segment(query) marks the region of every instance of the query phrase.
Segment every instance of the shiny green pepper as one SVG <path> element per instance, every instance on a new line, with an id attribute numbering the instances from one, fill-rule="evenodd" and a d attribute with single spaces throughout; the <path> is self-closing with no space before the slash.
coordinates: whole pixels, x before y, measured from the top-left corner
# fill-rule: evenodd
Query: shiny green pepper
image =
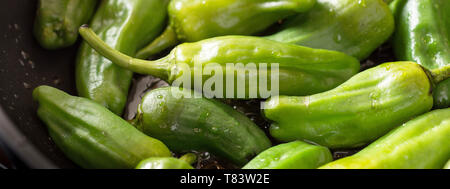
<path id="1" fill-rule="evenodd" d="M 331 152 L 325 147 L 318 146 L 299 141 L 295 141 L 289 143 L 281 144 L 268 149 L 261 153 L 244 166 L 243 169 L 315 169 L 323 165 L 332 161 L 333 159 Z"/>
<path id="2" fill-rule="evenodd" d="M 450 68 L 450 0 L 396 0 L 391 4 L 391 8 L 395 14 L 397 29 L 393 39 L 394 48 L 397 59 L 401 60 L 414 61 L 426 68 L 435 72 L 449 72 Z M 444 82 L 434 91 L 436 100 L 435 106 L 438 108 L 444 108 L 449 107 L 450 101 L 450 94 L 448 91 L 450 87 L 450 82 Z"/>
<path id="3" fill-rule="evenodd" d="M 414 119 L 397 128 L 354 155 L 330 163 L 322 167 L 324 169 L 340 169 L 344 168 L 349 169 L 441 169 L 450 157 L 450 109 L 443 109 L 430 112 Z"/>
<path id="4" fill-rule="evenodd" d="M 138 169 L 193 169 L 193 167 L 186 162 L 182 160 L 176 158 L 170 157 L 157 158 L 153 157 L 155 158 L 149 158 L 145 160 L 144 160 L 135 168 Z"/>
<path id="5" fill-rule="evenodd" d="M 444 167 L 444 169 L 450 169 L 450 159 Z"/>
<path id="6" fill-rule="evenodd" d="M 169 5 L 168 10 L 170 18 L 170 23 L 165 32 L 147 47 L 138 52 L 137 57 L 142 58 L 147 58 L 162 51 L 167 48 L 174 46 L 180 42 L 194 42 L 213 37 L 228 35 L 251 35 L 262 31 L 278 21 L 282 19 L 300 12 L 304 12 L 312 8 L 316 0 L 172 0 Z"/>
<path id="7" fill-rule="evenodd" d="M 366 58 L 376 49 L 388 39 L 394 31 L 394 18 L 386 3 L 381 0 L 318 0 L 314 8 L 305 14 L 301 14 L 285 23 L 282 31 L 267 37 L 268 39 L 315 48 L 326 49 L 339 51 L 355 57 L 361 60 Z"/>
<path id="8" fill-rule="evenodd" d="M 438 84 L 436 88 L 435 88 L 433 92 L 434 102 L 434 107 L 437 108 L 449 108 L 450 106 L 450 79 L 446 79 Z"/>
<path id="9" fill-rule="evenodd" d="M 87 23 L 95 11 L 97 0 L 39 0 L 38 3 L 37 14 L 34 25 L 34 36 L 41 46 L 50 50 L 58 49 L 70 46 L 74 44 L 78 37 L 78 28 L 82 25 Z"/>
<path id="10" fill-rule="evenodd" d="M 160 141 L 147 136 L 140 132 L 130 124 L 121 118 L 100 105 L 90 100 L 84 98 L 71 96 L 64 92 L 54 88 L 46 86 L 40 86 L 33 91 L 33 96 L 39 103 L 38 115 L 47 126 L 51 137 L 58 147 L 73 161 L 83 168 L 134 168 L 142 160 L 151 157 L 170 157 L 171 153 L 167 147 Z"/>
<path id="11" fill-rule="evenodd" d="M 167 57 L 154 61 L 149 61 L 137 59 L 127 56 L 109 47 L 88 28 L 80 27 L 80 33 L 88 43 L 102 55 L 108 58 L 117 64 L 132 71 L 142 74 L 149 74 L 163 79 L 171 83 L 187 74 L 191 75 L 193 81 L 198 77 L 202 78 L 203 83 L 213 76 L 195 72 L 195 65 L 200 65 L 203 67 L 213 65 L 220 69 L 225 68 L 219 77 L 223 77 L 224 82 L 230 77 L 236 81 L 241 78 L 245 79 L 245 91 L 256 88 L 258 89 L 258 85 L 250 85 L 249 74 L 254 71 L 258 74 L 252 74 L 252 77 L 258 77 L 263 78 L 267 76 L 266 80 L 270 82 L 270 68 L 268 65 L 268 71 L 260 74 L 257 67 L 246 68 L 247 72 L 241 75 L 236 74 L 236 70 L 227 71 L 226 65 L 240 63 L 244 65 L 250 64 L 257 65 L 268 63 L 269 64 L 278 64 L 279 86 L 279 94 L 288 95 L 307 95 L 325 91 L 333 88 L 344 82 L 359 71 L 359 60 L 340 52 L 308 48 L 290 44 L 286 44 L 256 37 L 244 36 L 226 36 L 213 38 L 194 43 L 187 43 L 177 46 Z M 223 83 L 223 91 L 232 90 L 236 93 L 238 92 L 238 84 L 232 88 Z M 249 98 L 249 92 L 245 92 L 245 98 Z M 261 97 L 260 90 L 255 90 L 259 92 L 257 97 Z M 236 94 L 232 96 L 238 98 Z"/>
<path id="12" fill-rule="evenodd" d="M 179 159 L 171 157 L 154 157 L 146 159 L 140 162 L 136 168 L 137 169 L 194 169 L 190 164 L 194 163 L 196 160 L 196 155 L 190 153 L 183 156 Z"/>
<path id="13" fill-rule="evenodd" d="M 166 14 L 167 0 L 108 0 L 102 2 L 91 23 L 93 30 L 109 45 L 115 49 L 130 56 L 134 56 L 137 50 L 141 48 L 154 39 L 163 29 L 165 25 Z M 126 105 L 129 87 L 131 83 L 133 73 L 114 64 L 112 62 L 96 53 L 97 52 L 84 42 L 79 49 L 76 66 L 76 84 L 79 95 L 93 100 L 108 108 L 115 113 L 121 115 Z"/>
<path id="14" fill-rule="evenodd" d="M 226 158 L 239 165 L 245 164 L 251 158 L 260 152 L 270 147 L 271 143 L 263 131 L 250 120 L 249 118 L 225 104 L 213 99 L 196 98 L 193 90 L 171 87 L 157 89 L 150 92 L 145 95 L 139 107 L 137 116 L 133 122 L 136 127 L 143 132 L 164 142 L 172 150 L 176 152 L 206 151 L 221 157 Z"/>
<path id="15" fill-rule="evenodd" d="M 397 126 L 416 116 L 420 115 L 430 110 L 433 106 L 432 89 L 432 83 L 429 78 L 430 74 L 419 65 L 412 62 L 396 62 L 383 64 L 360 73 L 338 87 L 330 91 L 310 96 L 298 97 L 281 96 L 277 98 L 270 99 L 266 104 L 265 116 L 274 122 L 270 129 L 271 135 L 277 139 L 284 141 L 301 140 L 307 140 L 331 148 L 349 148 L 362 146 L 382 136 Z"/>

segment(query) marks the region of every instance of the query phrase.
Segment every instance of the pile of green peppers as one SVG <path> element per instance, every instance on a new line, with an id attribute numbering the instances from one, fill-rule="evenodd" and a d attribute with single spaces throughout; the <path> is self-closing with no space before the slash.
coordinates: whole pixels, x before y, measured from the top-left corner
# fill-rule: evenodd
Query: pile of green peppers
<path id="1" fill-rule="evenodd" d="M 37 41 L 46 49 L 57 49 L 74 45 L 79 33 L 83 38 L 76 61 L 76 86 L 80 97 L 72 96 L 54 87 L 40 86 L 33 91 L 33 98 L 39 103 L 38 116 L 47 126 L 50 135 L 57 146 L 73 161 L 84 168 L 193 169 L 199 152 L 207 152 L 244 169 L 450 169 L 450 28 L 450 1 L 446 0 L 245 0 L 121 0 L 97 1 L 66 0 L 62 1 L 40 0 L 34 30 Z M 256 69 L 267 62 L 278 63 L 279 79 L 279 95 L 271 96 L 256 93 L 256 98 L 264 100 L 262 114 L 271 124 L 267 133 L 244 114 L 224 103 L 194 89 L 194 79 L 200 76 L 204 82 L 212 77 L 196 72 L 195 65 L 225 67 L 227 63 L 257 64 Z M 186 72 L 193 83 L 179 87 L 171 86 L 152 90 L 143 95 L 134 119 L 126 121 L 120 117 L 126 105 L 133 73 L 155 76 L 174 85 Z M 232 99 L 251 100 L 250 91 L 259 91 L 259 86 L 250 84 L 251 77 L 265 77 L 258 74 L 225 70 L 220 76 L 224 78 L 244 79 L 245 96 L 239 96 L 237 85 L 230 89 L 225 83 L 219 87 L 227 94 L 233 94 Z M 391 45 L 397 61 L 379 64 L 361 72 L 360 63 L 386 42 Z M 335 160 L 330 150 L 363 148 L 360 152 L 351 156 Z M 158 56 L 164 57 L 154 60 L 143 60 Z M 167 56 L 161 53 L 170 48 Z"/>

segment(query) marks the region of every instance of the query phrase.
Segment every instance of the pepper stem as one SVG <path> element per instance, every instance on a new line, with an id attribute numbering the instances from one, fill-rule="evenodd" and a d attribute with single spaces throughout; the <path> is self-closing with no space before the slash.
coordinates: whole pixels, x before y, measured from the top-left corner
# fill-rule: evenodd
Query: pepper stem
<path id="1" fill-rule="evenodd" d="M 195 154 L 191 153 L 188 153 L 186 154 L 179 158 L 179 159 L 184 161 L 191 165 L 192 164 L 196 162 L 197 160 L 197 156 Z"/>
<path id="2" fill-rule="evenodd" d="M 164 50 L 174 46 L 178 44 L 179 42 L 177 38 L 176 34 L 173 28 L 174 27 L 168 26 L 162 34 L 151 43 L 149 45 L 142 49 L 137 52 L 136 57 L 142 59 L 146 59 L 150 57 L 159 53 Z"/>
<path id="3" fill-rule="evenodd" d="M 146 75 L 146 74 L 155 76 L 160 78 L 164 80 L 168 80 L 168 74 L 169 64 L 166 57 L 159 60 L 154 61 L 150 61 L 138 59 L 128 56 L 112 48 L 99 38 L 95 32 L 86 25 L 80 26 L 79 32 L 80 34 L 88 44 L 100 54 L 110 60 L 115 64 L 119 66 L 134 72 L 137 73 Z"/>

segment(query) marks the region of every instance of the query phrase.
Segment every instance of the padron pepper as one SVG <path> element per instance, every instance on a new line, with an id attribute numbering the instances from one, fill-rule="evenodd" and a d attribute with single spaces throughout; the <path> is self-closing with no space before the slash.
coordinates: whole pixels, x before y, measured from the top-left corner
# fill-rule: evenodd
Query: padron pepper
<path id="1" fill-rule="evenodd" d="M 396 21 L 396 31 L 393 40 L 394 49 L 396 58 L 400 60 L 413 61 L 434 72 L 449 72 L 450 68 L 450 0 L 396 0 L 390 5 L 395 15 Z M 447 85 L 436 88 L 435 92 L 435 107 L 440 108 L 445 108 L 449 107 L 450 102 L 448 90 L 450 87 L 450 82 L 445 82 L 439 85 Z"/>
<path id="2" fill-rule="evenodd" d="M 163 143 L 156 139 L 147 136 L 139 131 L 129 123 L 102 106 L 90 100 L 84 98 L 72 96 L 60 90 L 47 86 L 40 86 L 33 91 L 33 98 L 39 102 L 38 115 L 43 122 L 48 126 L 48 130 L 51 137 L 58 147 L 73 161 L 83 168 L 125 168 L 129 169 L 134 168 L 142 160 L 151 157 L 171 157 L 171 152 Z"/>
<path id="3" fill-rule="evenodd" d="M 444 169 L 450 169 L 450 159 L 444 167 Z"/>
<path id="4" fill-rule="evenodd" d="M 109 45 L 115 49 L 130 56 L 134 56 L 137 50 L 141 48 L 154 39 L 164 28 L 167 15 L 166 9 L 168 2 L 167 0 L 108 0 L 102 2 L 91 23 L 93 30 Z M 131 83 L 133 73 L 114 64 L 110 61 L 96 53 L 97 52 L 84 42 L 80 48 L 77 58 L 76 69 L 76 84 L 79 95 L 93 100 L 101 104 L 120 116 L 126 105 L 129 87 Z"/>
<path id="5" fill-rule="evenodd" d="M 317 0 L 317 2 L 311 10 L 286 21 L 283 25 L 283 29 L 279 32 L 267 37 L 268 39 L 315 48 L 334 50 L 342 52 L 362 60 L 366 58 L 376 49 L 388 39 L 394 31 L 394 18 L 386 3 L 381 0 Z"/>
<path id="6" fill-rule="evenodd" d="M 323 169 L 412 169 L 441 169 L 450 157 L 450 109 L 442 109 L 433 111 L 418 117 L 404 124 L 376 141 L 356 154 L 330 163 L 320 168 Z"/>
<path id="7" fill-rule="evenodd" d="M 299 141 L 295 141 L 289 143 L 281 144 L 270 148 L 261 153 L 244 166 L 243 169 L 315 169 L 323 165 L 332 161 L 333 159 L 331 152 L 326 147 L 318 146 Z"/>
<path id="8" fill-rule="evenodd" d="M 414 62 L 395 62 L 386 63 L 359 73 L 335 89 L 322 93 L 310 96 L 298 97 L 280 96 L 266 101 L 264 114 L 269 119 L 274 121 L 270 129 L 271 135 L 280 141 L 307 140 L 331 148 L 350 148 L 362 146 L 382 136 L 397 126 L 416 116 L 428 112 L 433 107 L 432 84 L 440 81 L 436 78 L 448 78 L 450 75 L 433 74 Z"/>
<path id="9" fill-rule="evenodd" d="M 312 8 L 316 0 L 172 0 L 169 5 L 168 10 L 170 19 L 170 23 L 163 34 L 145 48 L 139 51 L 137 55 L 138 58 L 147 58 L 181 42 L 194 42 L 213 37 L 228 35 L 251 35 L 262 31 L 278 21 L 294 14 L 307 11 Z"/>
<path id="10" fill-rule="evenodd" d="M 146 159 L 140 162 L 136 168 L 137 169 L 195 169 L 190 165 L 196 161 L 196 155 L 191 153 L 188 154 L 184 155 L 179 159 L 171 157 L 154 157 Z"/>
<path id="11" fill-rule="evenodd" d="M 41 46 L 50 50 L 58 49 L 70 46 L 74 44 L 78 37 L 78 28 L 82 25 L 87 23 L 92 16 L 96 8 L 97 0 L 38 0 L 37 11 L 34 26 L 34 36 Z"/>
<path id="12" fill-rule="evenodd" d="M 333 88 L 344 82 L 359 71 L 360 66 L 358 60 L 352 57 L 336 51 L 313 49 L 290 44 L 286 44 L 256 37 L 244 36 L 226 36 L 213 38 L 194 43 L 187 43 L 177 46 L 167 57 L 154 61 L 149 61 L 137 59 L 127 56 L 109 47 L 86 26 L 80 27 L 80 33 L 88 43 L 102 55 L 119 65 L 136 73 L 153 75 L 171 83 L 179 79 L 185 79 L 185 75 L 191 77 L 192 84 L 199 76 L 202 80 L 202 85 L 212 77 L 222 77 L 224 82 L 221 89 L 226 94 L 233 93 L 232 97 L 226 96 L 228 98 L 249 98 L 250 91 L 258 91 L 257 97 L 268 98 L 261 95 L 259 86 L 249 84 L 252 79 L 264 78 L 268 83 L 268 89 L 272 88 L 271 73 L 271 68 L 274 63 L 278 65 L 277 73 L 279 82 L 279 94 L 288 95 L 307 95 L 325 91 Z M 221 74 L 217 72 L 213 76 L 194 71 L 199 64 L 203 68 L 210 66 L 210 68 L 218 68 Z M 233 82 L 243 80 L 245 87 L 240 88 L 238 84 L 230 86 L 226 83 L 228 78 L 234 78 Z M 235 64 L 243 64 L 242 68 L 228 69 L 228 63 Z M 266 72 L 262 73 L 258 69 L 261 64 L 269 64 Z M 239 97 L 238 91 L 245 89 L 246 96 Z"/>
<path id="13" fill-rule="evenodd" d="M 137 128 L 149 136 L 154 137 L 162 141 L 172 150 L 176 152 L 206 151 L 229 160 L 236 164 L 241 165 L 245 164 L 254 156 L 271 146 L 271 142 L 262 130 L 247 117 L 233 108 L 214 99 L 198 98 L 193 90 L 173 87 L 166 87 L 153 90 L 148 93 L 144 96 L 138 109 L 138 113 L 134 121 L 132 121 Z"/>

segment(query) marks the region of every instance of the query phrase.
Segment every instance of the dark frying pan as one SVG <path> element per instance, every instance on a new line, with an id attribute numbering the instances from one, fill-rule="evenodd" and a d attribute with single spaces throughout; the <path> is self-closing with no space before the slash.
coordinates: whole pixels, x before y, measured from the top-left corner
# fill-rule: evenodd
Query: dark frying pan
<path id="1" fill-rule="evenodd" d="M 51 140 L 46 128 L 36 115 L 37 104 L 32 99 L 32 90 L 39 85 L 50 85 L 74 95 L 76 94 L 74 76 L 74 62 L 78 45 L 63 50 L 49 51 L 42 48 L 37 44 L 32 35 L 32 30 L 37 0 L 11 0 L 2 2 L 0 8 L 0 134 L 0 169 L 3 158 L 14 162 L 16 158 L 30 168 L 76 168 L 77 166 L 67 159 Z M 228 102 L 251 117 L 262 127 L 268 126 L 259 114 L 258 102 Z M 380 63 L 393 60 L 390 47 L 385 45 L 377 50 L 369 59 L 363 63 L 363 69 L 374 66 Z M 140 85 L 135 85 L 135 90 L 145 91 L 155 81 L 147 78 L 140 78 L 137 83 L 144 82 L 144 89 Z M 355 151 L 335 151 L 333 155 L 337 158 L 353 153 Z M 212 164 L 202 167 L 211 168 L 218 167 Z"/>

